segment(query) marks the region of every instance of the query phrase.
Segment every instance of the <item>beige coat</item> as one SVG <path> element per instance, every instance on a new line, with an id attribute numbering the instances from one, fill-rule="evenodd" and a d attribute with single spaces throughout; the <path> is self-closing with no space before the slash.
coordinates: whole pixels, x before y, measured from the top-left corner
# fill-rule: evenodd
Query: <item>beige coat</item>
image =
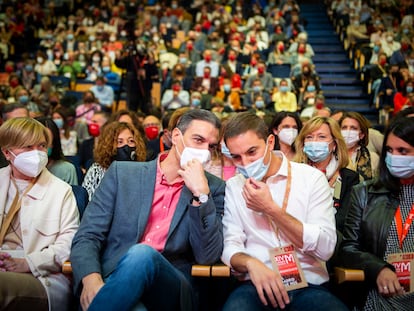
<path id="1" fill-rule="evenodd" d="M 34 276 L 40 280 L 45 287 L 49 300 L 49 310 L 65 310 L 69 305 L 71 294 L 71 284 L 61 272 L 62 263 L 69 259 L 72 239 L 79 226 L 79 215 L 75 198 L 70 185 L 62 181 L 53 175 L 46 169 L 44 169 L 35 185 L 23 198 L 20 213 L 22 238 L 25 257 Z M 11 167 L 0 168 L 0 222 L 2 221 L 10 182 Z"/>

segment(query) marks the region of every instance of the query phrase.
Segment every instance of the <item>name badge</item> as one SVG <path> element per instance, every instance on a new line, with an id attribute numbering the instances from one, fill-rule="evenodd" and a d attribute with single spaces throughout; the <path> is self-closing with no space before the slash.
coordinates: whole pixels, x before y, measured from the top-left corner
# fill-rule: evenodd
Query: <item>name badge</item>
<path id="1" fill-rule="evenodd" d="M 406 293 L 410 293 L 414 292 L 414 275 L 412 267 L 414 267 L 414 251 L 409 253 L 400 253 L 392 254 L 388 255 L 387 261 L 395 267 L 395 271 L 400 284 L 404 289 Z"/>
<path id="2" fill-rule="evenodd" d="M 300 288 L 307 287 L 308 285 L 302 270 L 300 263 L 298 259 L 293 244 L 285 246 L 269 249 L 269 253 L 270 259 L 272 263 L 273 269 L 277 274 L 279 274 L 286 289 L 288 291 Z"/>

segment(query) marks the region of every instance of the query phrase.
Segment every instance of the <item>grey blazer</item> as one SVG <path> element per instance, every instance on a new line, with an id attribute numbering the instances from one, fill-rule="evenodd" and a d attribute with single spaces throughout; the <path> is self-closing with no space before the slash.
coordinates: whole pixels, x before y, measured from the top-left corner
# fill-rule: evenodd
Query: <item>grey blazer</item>
<path id="1" fill-rule="evenodd" d="M 80 227 L 73 240 L 70 258 L 73 270 L 75 293 L 79 293 L 82 278 L 90 273 L 97 272 L 105 278 L 112 273 L 118 262 L 131 246 L 140 241 L 144 232 L 151 209 L 156 178 L 157 160 L 149 162 L 113 162 L 105 174 L 103 179 L 86 209 L 81 222 Z M 223 247 L 222 220 L 224 200 L 225 183 L 220 179 L 206 172 L 210 190 L 210 199 L 199 207 L 191 206 L 192 193 L 184 186 L 169 230 L 166 244 L 162 254 L 190 280 L 192 264 L 212 264 L 219 261 Z"/>

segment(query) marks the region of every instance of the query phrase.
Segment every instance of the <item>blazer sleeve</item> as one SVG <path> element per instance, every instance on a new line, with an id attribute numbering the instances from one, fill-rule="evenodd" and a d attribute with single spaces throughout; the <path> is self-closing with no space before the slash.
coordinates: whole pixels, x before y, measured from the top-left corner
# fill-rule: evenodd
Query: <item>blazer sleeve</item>
<path id="1" fill-rule="evenodd" d="M 198 207 L 192 206 L 189 207 L 190 212 L 190 216 L 192 220 L 190 224 L 190 242 L 192 246 L 196 262 L 200 264 L 214 264 L 219 260 L 223 249 L 223 234 L 222 219 L 224 211 L 224 203 L 225 183 L 221 180 L 212 176 L 208 176 L 210 189 L 209 200 L 205 203 Z"/>
<path id="2" fill-rule="evenodd" d="M 115 202 L 117 187 L 117 176 L 115 167 L 111 165 L 105 174 L 100 186 L 95 193 L 100 195 L 94 195 L 92 199 L 85 210 L 79 229 L 74 238 L 72 244 L 70 259 L 72 263 L 75 291 L 83 279 L 87 275 L 95 272 L 102 274 L 101 261 L 100 263 L 101 252 L 104 246 L 108 233 L 111 228 L 112 218 L 114 211 Z"/>

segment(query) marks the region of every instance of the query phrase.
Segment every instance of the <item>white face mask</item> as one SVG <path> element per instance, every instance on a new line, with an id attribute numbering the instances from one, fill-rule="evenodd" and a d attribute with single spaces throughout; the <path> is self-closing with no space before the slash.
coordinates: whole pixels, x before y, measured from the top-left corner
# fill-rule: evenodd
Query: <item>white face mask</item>
<path id="1" fill-rule="evenodd" d="M 291 146 L 297 136 L 298 134 L 298 130 L 294 128 L 283 128 L 283 129 L 279 131 L 278 136 L 279 140 L 284 143 Z"/>
<path id="2" fill-rule="evenodd" d="M 194 159 L 196 159 L 201 162 L 203 166 L 203 168 L 210 159 L 211 155 L 209 150 L 207 149 L 199 149 L 185 146 L 184 139 L 183 141 L 183 136 L 181 135 L 182 142 L 184 146 L 184 149 L 182 153 L 179 152 L 176 145 L 176 149 L 178 153 L 179 155 L 180 153 L 180 166 L 183 168 L 187 163 L 188 162 Z"/>
<path id="3" fill-rule="evenodd" d="M 343 137 L 348 148 L 355 146 L 355 144 L 359 142 L 360 138 L 359 137 L 359 131 L 355 130 L 342 130 L 341 133 Z"/>
<path id="4" fill-rule="evenodd" d="M 21 153 L 16 156 L 13 152 L 9 150 L 10 152 L 15 158 L 13 162 L 13 166 L 20 172 L 26 176 L 31 177 L 37 177 L 45 167 L 48 162 L 48 157 L 46 152 L 37 150 L 33 150 Z"/>

